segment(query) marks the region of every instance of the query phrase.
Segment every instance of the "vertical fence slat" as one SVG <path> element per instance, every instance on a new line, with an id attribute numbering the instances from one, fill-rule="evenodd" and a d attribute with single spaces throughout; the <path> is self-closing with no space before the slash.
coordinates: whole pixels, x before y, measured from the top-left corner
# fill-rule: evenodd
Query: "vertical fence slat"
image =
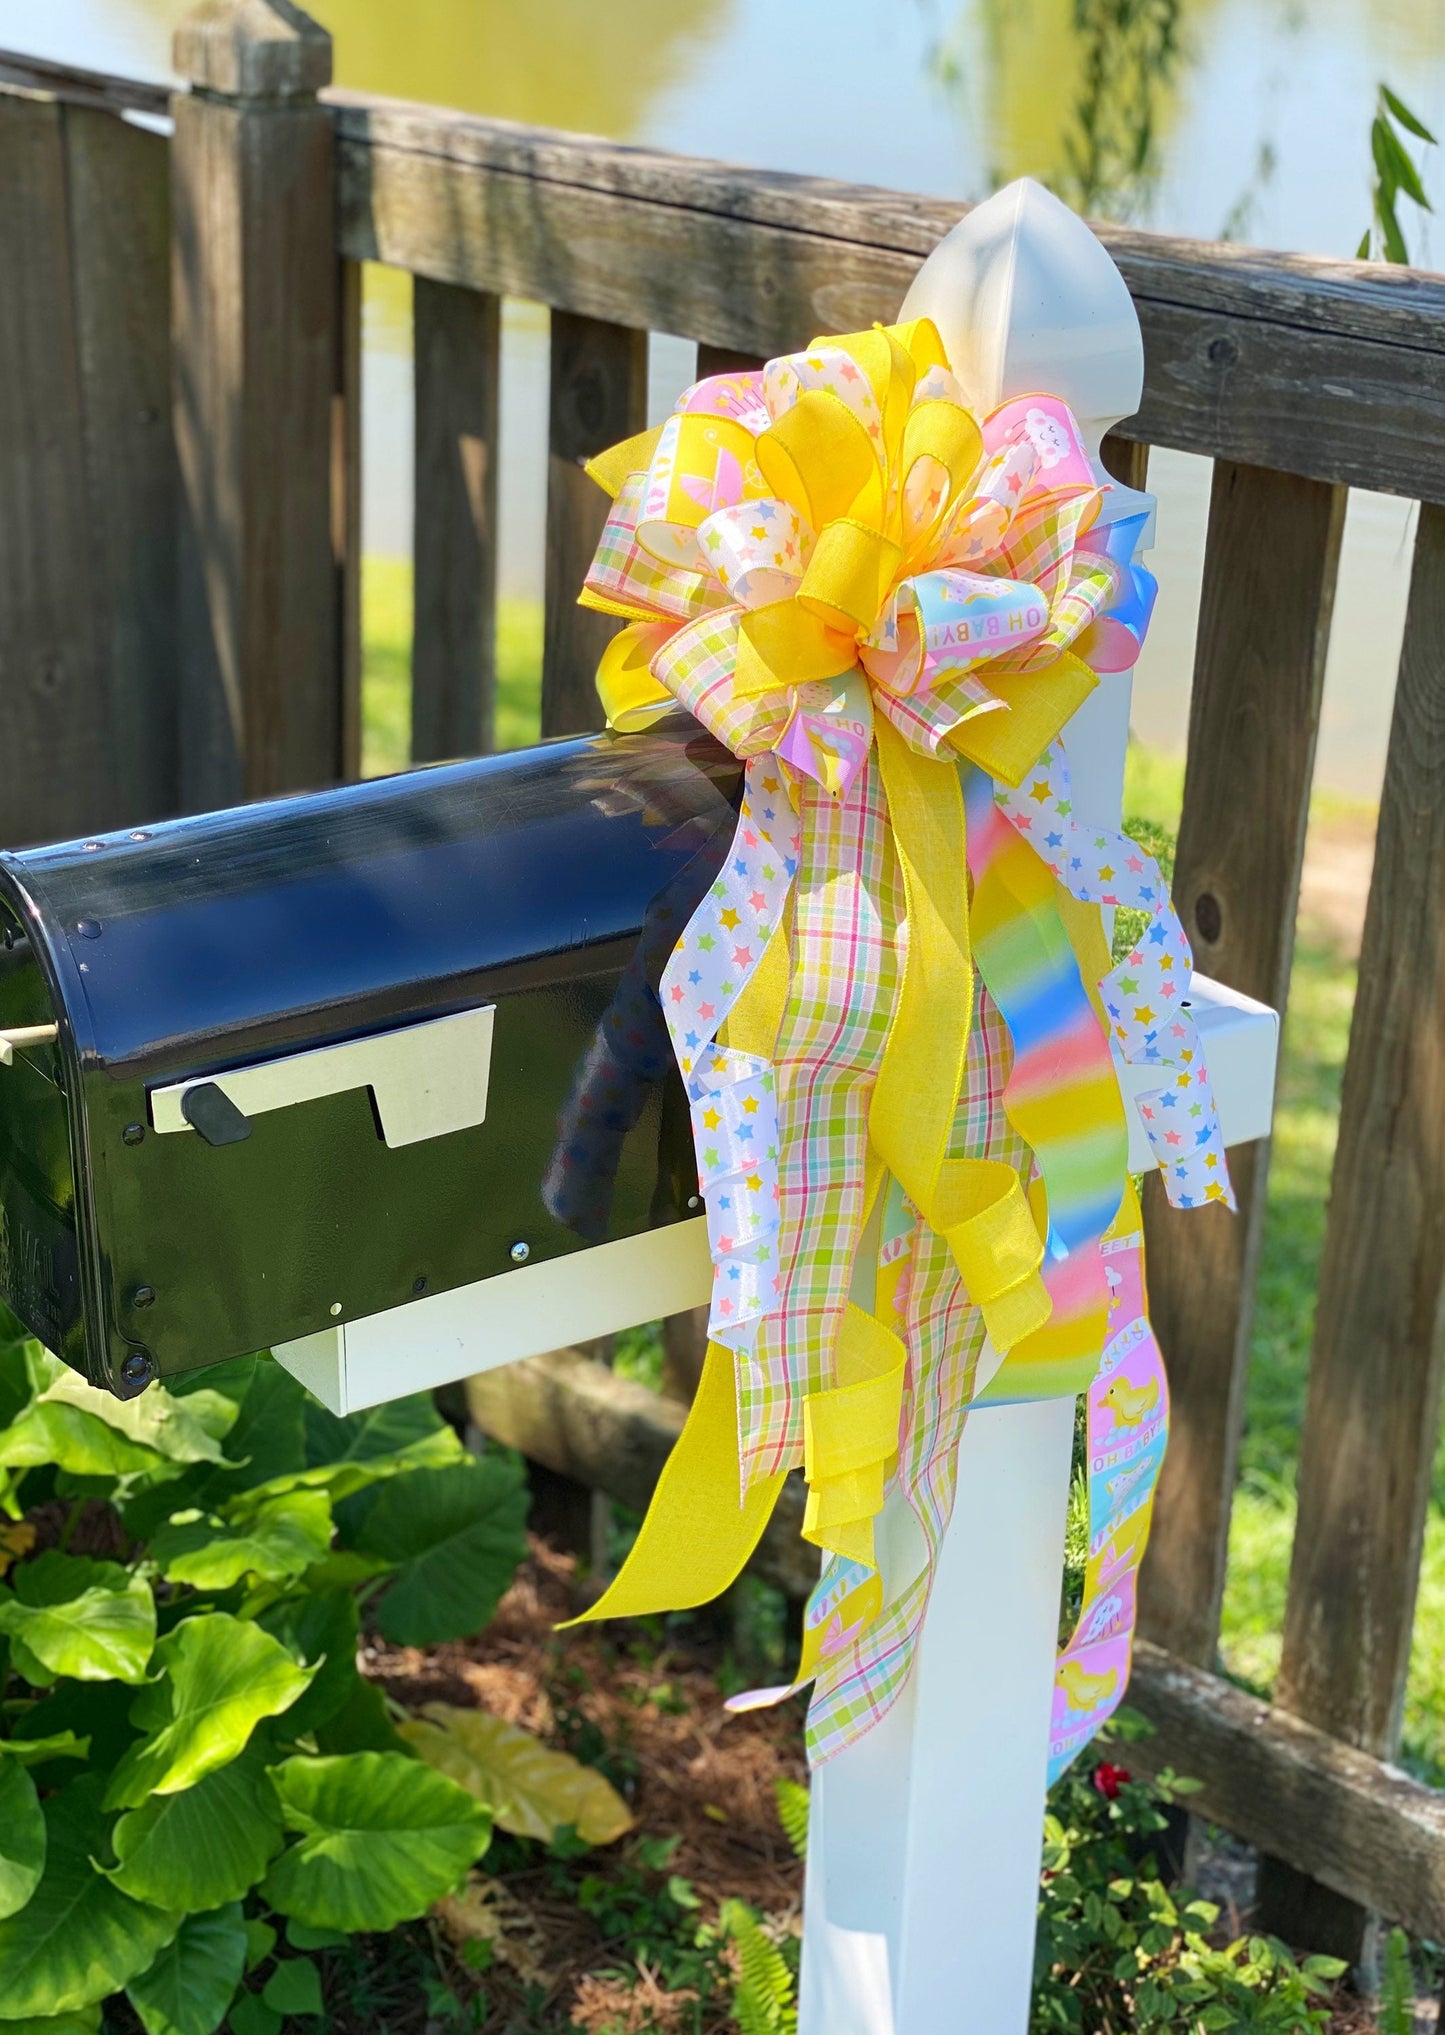
<path id="1" fill-rule="evenodd" d="M 412 757 L 415 763 L 480 753 L 493 747 L 495 715 L 497 464 L 501 301 L 495 296 L 417 278 L 414 284 L 416 424 L 415 487 L 415 619 L 412 692 Z"/>
<path id="2" fill-rule="evenodd" d="M 341 696 L 340 768 L 343 779 L 354 780 L 361 775 L 363 731 L 362 512 L 362 472 L 363 272 L 360 262 L 339 262 L 337 355 L 332 420 L 332 484 L 333 552 L 336 580 Z"/>
<path id="3" fill-rule="evenodd" d="M 329 782 L 341 774 L 343 713 L 332 516 L 333 424 L 338 320 L 332 120 L 315 96 L 331 71 L 331 39 L 288 0 L 209 0 L 176 30 L 175 68 L 197 89 L 175 97 L 172 153 L 175 428 L 183 492 L 181 766 L 183 796 L 191 808 Z"/>
<path id="4" fill-rule="evenodd" d="M 175 680 L 173 580 L 175 492 L 169 429 L 168 198 L 165 141 L 99 111 L 80 111 L 36 95 L 0 98 L 0 269 L 7 281 L 0 295 L 0 754 L 5 758 L 4 843 L 12 847 L 155 817 L 176 807 L 173 717 L 166 704 Z"/>
<path id="5" fill-rule="evenodd" d="M 587 731 L 602 724 L 595 688 L 595 670 L 604 646 L 619 625 L 613 620 L 575 604 L 607 514 L 606 496 L 582 471 L 586 459 L 642 429 L 646 422 L 647 332 L 554 310 L 551 321 L 551 346 L 544 645 L 542 687 L 542 733 L 547 736 Z"/>
<path id="6" fill-rule="evenodd" d="M 698 380 L 725 373 L 754 370 L 764 364 L 762 358 L 727 348 L 700 342 L 697 349 L 697 363 L 696 372 Z"/>
<path id="7" fill-rule="evenodd" d="M 175 570 L 176 479 L 170 416 L 168 151 L 165 139 L 99 110 L 69 107 L 65 114 L 72 264 L 90 523 L 88 531 L 98 658 L 99 697 L 88 713 L 109 740 L 112 814 L 87 816 L 84 826 L 169 814 L 177 804 Z"/>
<path id="8" fill-rule="evenodd" d="M 1286 1002 L 1321 694 L 1345 503 L 1342 488 L 1222 461 L 1214 470 L 1174 893 L 1200 971 L 1283 1011 Z M 1230 1154 L 1240 1213 L 1211 1208 L 1181 1214 L 1167 1209 L 1157 1178 L 1146 1184 L 1145 1207 L 1152 1313 L 1171 1376 L 1171 1437 L 1141 1589 L 1141 1627 L 1148 1637 L 1189 1661 L 1211 1666 L 1217 1643 L 1268 1162 L 1267 1142 Z"/>
<path id="9" fill-rule="evenodd" d="M 1346 1742 L 1384 1758 L 1398 1746 L 1445 1360 L 1445 866 L 1445 508 L 1423 506 L 1420 519 L 1341 1106 L 1298 1481 L 1298 1508 L 1277 1703 Z M 1289 1913 L 1307 1939 L 1329 1933 L 1351 1954 L 1339 1897 L 1304 1891 L 1289 1869 L 1273 1865 L 1261 1884 L 1275 1914 Z"/>

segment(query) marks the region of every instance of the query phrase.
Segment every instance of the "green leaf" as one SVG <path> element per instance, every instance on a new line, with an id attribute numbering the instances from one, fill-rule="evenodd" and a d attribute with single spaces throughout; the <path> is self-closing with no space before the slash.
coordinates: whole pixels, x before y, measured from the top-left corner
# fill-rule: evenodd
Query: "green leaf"
<path id="1" fill-rule="evenodd" d="M 330 1590 L 285 1597 L 263 1611 L 255 1622 L 286 1646 L 298 1661 L 317 1668 L 312 1683 L 287 1714 L 287 1735 L 293 1737 L 316 1730 L 339 1714 L 351 1699 L 357 1676 L 358 1613 L 354 1596 L 349 1590 Z"/>
<path id="2" fill-rule="evenodd" d="M 368 1462 L 395 1456 L 432 1442 L 442 1433 L 456 1437 L 441 1417 L 429 1392 L 388 1401 L 350 1416 L 336 1416 L 309 1395 L 305 1413 L 306 1462 L 309 1468 L 343 1461 Z"/>
<path id="3" fill-rule="evenodd" d="M 88 1759 L 91 1740 L 77 1736 L 73 1731 L 65 1730 L 46 1737 L 13 1738 L 0 1740 L 0 1753 L 28 1769 L 55 1760 Z"/>
<path id="4" fill-rule="evenodd" d="M 278 1961 L 263 1990 L 262 1997 L 265 2003 L 283 2015 L 321 2015 L 324 2010 L 319 1974 L 312 1960 L 303 1957 Z"/>
<path id="5" fill-rule="evenodd" d="M 24 1909 L 0 1923 L 0 2020 L 59 2014 L 92 2005 L 120 1989 L 149 1966 L 180 1925 L 178 1915 L 130 1900 L 93 1866 L 92 1856 L 102 1848 L 106 1833 L 97 1800 L 99 1783 L 86 1777 L 44 1803 L 47 1846 L 44 1874 Z"/>
<path id="6" fill-rule="evenodd" d="M 194 1403 L 197 1399 L 213 1395 L 223 1397 L 238 1411 L 251 1387 L 260 1358 L 255 1354 L 246 1354 L 215 1365 L 201 1366 L 191 1371 L 173 1376 L 168 1380 L 167 1389 L 175 1396 Z"/>
<path id="7" fill-rule="evenodd" d="M 113 1769 L 136 1736 L 128 1716 L 134 1693 L 121 1683 L 63 1683 L 24 1714 L 21 1725 L 28 1740 L 72 1734 L 89 1742 L 91 1769 L 99 1774 Z M 64 1768 L 41 1769 L 36 1776 L 40 1786 L 63 1786 L 70 1776 Z"/>
<path id="8" fill-rule="evenodd" d="M 247 1940 L 246 1971 L 250 1972 L 267 1959 L 274 1949 L 277 1939 L 277 1931 L 273 1926 L 260 1919 L 248 1919 L 244 1924 Z"/>
<path id="9" fill-rule="evenodd" d="M 1387 260 L 1398 265 L 1408 265 L 1408 249 L 1394 209 L 1393 198 L 1387 199 L 1383 193 L 1377 194 L 1377 212 Z"/>
<path id="10" fill-rule="evenodd" d="M 1415 165 L 1388 121 L 1377 117 L 1372 129 L 1372 146 L 1377 169 L 1383 181 L 1404 192 L 1422 209 L 1429 211 L 1431 206 Z"/>
<path id="11" fill-rule="evenodd" d="M 417 1761 L 392 1753 L 359 1753 L 334 1757 L 290 1759 L 272 1771 L 286 1823 L 300 1838 L 273 1864 L 262 1887 L 263 1897 L 278 1911 L 313 1926 L 347 1931 L 384 1930 L 421 1915 L 453 1888 L 488 1845 L 492 1817 L 459 1786 Z"/>
<path id="12" fill-rule="evenodd" d="M 49 1672 L 40 1678 L 47 1682 L 61 1676 L 87 1681 L 116 1680 L 133 1684 L 143 1682 L 156 1637 L 156 1610 L 149 1583 L 120 1565 L 50 1550 L 15 1570 L 15 1594 L 0 1592 L 0 1632 L 6 1632 Z"/>
<path id="13" fill-rule="evenodd" d="M 161 1678 L 136 1697 L 130 1719 L 150 1735 L 131 1747 L 116 1768 L 106 1799 L 107 1807 L 137 1807 L 153 1793 L 179 1793 L 237 1756 L 260 1719 L 283 1713 L 308 1685 L 315 1670 L 301 1669 L 280 1643 L 254 1625 L 220 1612 L 188 1617 L 155 1647 Z"/>
<path id="14" fill-rule="evenodd" d="M 0 1919 L 13 1915 L 26 1906 L 41 1880 L 46 1854 L 46 1828 L 34 1782 L 28 1772 L 13 1760 L 0 1760 Z"/>
<path id="15" fill-rule="evenodd" d="M 375 1616 L 380 1630 L 392 1643 L 425 1646 L 472 1635 L 488 1623 L 526 1551 L 525 1528 L 528 1501 L 520 1470 L 495 1458 L 466 1460 L 440 1469 L 404 1473 L 375 1488 L 354 1526 L 353 1544 L 363 1553 L 385 1557 L 400 1564 L 400 1573 L 377 1602 Z"/>
<path id="16" fill-rule="evenodd" d="M 1425 142 L 1434 145 L 1437 138 L 1402 101 L 1383 82 L 1380 87 L 1381 96 L 1389 111 L 1396 121 L 1409 132 Z"/>
<path id="17" fill-rule="evenodd" d="M 344 1932 L 331 1929 L 315 1928 L 292 1919 L 287 1923 L 286 1940 L 292 1948 L 305 1951 L 341 1947 L 351 1940 Z"/>
<path id="18" fill-rule="evenodd" d="M 155 1469 L 161 1460 L 154 1451 L 134 1443 L 94 1413 L 69 1403 L 37 1401 L 0 1433 L 0 1467 L 20 1468 L 48 1464 L 73 1474 L 120 1477 Z"/>
<path id="19" fill-rule="evenodd" d="M 266 2005 L 260 1995 L 243 1993 L 230 2010 L 229 2027 L 233 2035 L 279 2035 L 284 2018 L 274 2009 Z"/>
<path id="20" fill-rule="evenodd" d="M 304 1415 L 306 1456 L 305 1468 L 269 1480 L 250 1495 L 261 1500 L 300 1487 L 325 1488 L 337 1502 L 406 1471 L 442 1467 L 467 1460 L 466 1453 L 452 1429 L 441 1420 L 428 1394 L 419 1394 L 339 1420 L 307 1395 Z"/>
<path id="21" fill-rule="evenodd" d="M 38 1404 L 75 1407 L 97 1418 L 132 1442 L 170 1461 L 186 1463 L 223 1461 L 220 1443 L 186 1401 L 177 1398 L 157 1383 L 132 1400 L 120 1400 L 107 1390 L 93 1386 L 78 1373 L 65 1367 L 40 1397 Z"/>
<path id="22" fill-rule="evenodd" d="M 531 1733 L 487 1712 L 435 1703 L 399 1727 L 401 1737 L 431 1766 L 450 1777 L 491 1810 L 498 1825 L 513 1834 L 551 1844 L 562 1827 L 571 1826 L 586 1844 L 609 1844 L 632 1827 L 633 1819 L 622 1798 L 602 1774 L 563 1752 L 547 1747 Z"/>
<path id="23" fill-rule="evenodd" d="M 393 1725 L 382 1691 L 356 1674 L 344 1705 L 334 1716 L 317 1728 L 315 1735 L 320 1751 L 328 1755 L 366 1751 L 410 1753 Z"/>
<path id="24" fill-rule="evenodd" d="M 148 1970 L 129 1984 L 125 1991 L 149 2035 L 213 2035 L 223 2021 L 244 1973 L 248 1939 L 239 1900 L 211 1911 L 186 1915 L 174 1940 L 163 1949 Z"/>
<path id="25" fill-rule="evenodd" d="M 206 1590 L 227 1590 L 250 1574 L 276 1583 L 294 1581 L 327 1552 L 331 1536 L 330 1503 L 324 1492 L 295 1491 L 259 1507 L 245 1526 L 233 1526 L 216 1516 L 193 1511 L 176 1514 L 152 1538 L 149 1553 L 168 1580 Z"/>
<path id="26" fill-rule="evenodd" d="M 301 1470 L 305 1466 L 304 1414 L 309 1398 L 305 1388 L 267 1354 L 256 1358 L 249 1388 L 241 1401 L 237 1419 L 226 1440 L 230 1467 L 214 1469 L 194 1502 L 214 1510 L 236 1494 Z"/>
<path id="27" fill-rule="evenodd" d="M 33 2017 L 28 2016 L 17 2019 L 8 2019 L 2 2024 L 6 2035 L 99 2035 L 103 2025 L 102 2009 L 98 2004 L 91 2007 L 55 2016 Z"/>
<path id="28" fill-rule="evenodd" d="M 124 1892 L 158 1906 L 209 1910 L 237 1900 L 259 1881 L 284 1842 L 280 1812 L 263 1757 L 250 1749 L 181 1793 L 157 1795 L 117 1821 L 112 1839 L 118 1863 L 109 1876 Z"/>
<path id="29" fill-rule="evenodd" d="M 1366 260 L 1370 259 L 1371 235 L 1370 231 L 1367 227 L 1357 248 L 1355 258 L 1359 260 Z"/>

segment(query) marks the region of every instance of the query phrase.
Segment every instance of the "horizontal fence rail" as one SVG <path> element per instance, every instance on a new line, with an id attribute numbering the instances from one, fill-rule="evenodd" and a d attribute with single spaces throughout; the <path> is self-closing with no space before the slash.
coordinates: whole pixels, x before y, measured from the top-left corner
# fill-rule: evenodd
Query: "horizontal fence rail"
<path id="1" fill-rule="evenodd" d="M 722 164 L 324 88 L 329 52 L 311 35 L 302 50 L 199 40 L 179 48 L 196 93 L 0 54 L 0 166 L 0 243 L 42 294 L 7 291 L 0 319 L 0 652 L 57 674 L 66 716 L 91 714 L 101 738 L 76 748 L 75 784 L 17 789 L 11 839 L 74 831 L 196 802 L 217 783 L 255 791 L 357 771 L 360 745 L 360 264 L 381 261 L 415 277 L 415 607 L 411 740 L 416 761 L 491 745 L 496 699 L 496 488 L 503 296 L 551 309 L 542 729 L 553 734 L 598 724 L 591 670 L 611 623 L 574 605 L 604 510 L 581 465 L 644 422 L 649 333 L 696 340 L 699 373 L 720 372 L 894 315 L 920 262 L 964 210 L 958 203 Z M 1267 1142 L 1235 1155 L 1242 1213 L 1178 1219 L 1147 1194 L 1152 1303 L 1172 1375 L 1176 1425 L 1145 1582 L 1134 1699 L 1159 1727 L 1130 1762 L 1198 1775 L 1203 1811 L 1261 1847 L 1266 1918 L 1353 1952 L 1371 1908 L 1445 1939 L 1445 1799 L 1395 1766 L 1441 1379 L 1445 1082 L 1441 914 L 1445 893 L 1445 277 L 1211 244 L 1100 226 L 1138 307 L 1147 355 L 1143 404 L 1105 447 L 1113 471 L 1140 486 L 1155 444 L 1214 460 L 1175 893 L 1203 969 L 1284 1010 L 1347 489 L 1369 487 L 1423 502 L 1344 1108 L 1300 1472 L 1300 1513 L 1277 1704 L 1247 1696 L 1216 1672 L 1219 1628 L 1269 1154 Z M 565 1351 L 473 1384 L 471 1415 L 549 1470 L 640 1507 L 679 1429 L 680 1410 Z M 0 695 L 0 754 L 39 757 L 57 735 L 43 681 Z M 791 1487 L 759 1560 L 791 1597 L 807 1587 L 806 1563 L 783 1529 L 801 1503 Z M 134 391 L 173 428 L 128 439 L 117 397 Z M 682 1376 L 695 1325 L 678 1320 L 668 1354 Z M 279 98 L 271 64 L 294 65 Z"/>

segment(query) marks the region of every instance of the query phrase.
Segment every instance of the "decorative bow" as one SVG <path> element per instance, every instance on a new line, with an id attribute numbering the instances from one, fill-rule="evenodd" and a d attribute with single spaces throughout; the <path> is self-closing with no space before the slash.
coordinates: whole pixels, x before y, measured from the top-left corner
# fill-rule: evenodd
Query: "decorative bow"
<path id="1" fill-rule="evenodd" d="M 968 1402 L 1083 1389 L 1097 1370 L 1109 1325 L 1103 1240 L 1127 1193 L 1125 1116 L 1109 1046 L 1174 1067 L 1165 1031 L 1187 991 L 1187 950 L 1153 863 L 1135 860 L 1156 924 L 1172 923 L 1149 1026 L 1125 1007 L 1098 923 L 1112 834 L 1079 856 L 1059 731 L 1097 683 L 1095 669 L 1126 669 L 1147 626 L 1154 584 L 1135 559 L 1143 518 L 1113 515 L 1068 406 L 1049 394 L 1020 397 L 976 420 L 928 321 L 817 341 L 807 352 L 693 386 L 663 426 L 611 450 L 588 468 L 614 498 L 582 602 L 626 619 L 597 677 L 611 725 L 635 730 L 679 702 L 746 764 L 742 809 L 729 855 L 662 972 L 661 1003 L 689 1095 L 716 1277 L 704 1384 L 634 1552 L 593 1616 L 697 1604 L 727 1585 L 758 1538 L 785 1471 L 801 1461 L 810 1487 L 804 1531 L 829 1557 L 807 1616 L 801 1681 L 820 1674 L 810 1741 L 822 1753 L 853 1736 L 902 1684 L 951 1498 L 951 1451 Z M 885 1604 L 873 1526 L 894 1481 L 923 1526 L 921 1563 Z M 871 1215 L 881 1238 L 872 1308 L 853 1303 L 854 1266 Z M 1186 1086 L 1203 1080 L 1184 1010 Z M 1028 837 L 1046 796 L 1051 848 Z M 946 1359 L 946 1418 L 935 1417 Z"/>

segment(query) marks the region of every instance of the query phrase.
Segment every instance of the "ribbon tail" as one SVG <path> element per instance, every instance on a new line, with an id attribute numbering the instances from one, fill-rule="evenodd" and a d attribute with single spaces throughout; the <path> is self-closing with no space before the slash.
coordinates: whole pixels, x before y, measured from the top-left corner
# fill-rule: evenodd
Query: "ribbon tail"
<path id="1" fill-rule="evenodd" d="M 786 1473 L 757 1478 L 739 1503 L 736 1357 L 716 1342 L 709 1344 L 699 1388 L 681 1434 L 666 1463 L 636 1542 L 602 1599 L 567 1625 L 693 1608 L 716 1598 L 735 1581 L 761 1539 L 782 1488 Z"/>

